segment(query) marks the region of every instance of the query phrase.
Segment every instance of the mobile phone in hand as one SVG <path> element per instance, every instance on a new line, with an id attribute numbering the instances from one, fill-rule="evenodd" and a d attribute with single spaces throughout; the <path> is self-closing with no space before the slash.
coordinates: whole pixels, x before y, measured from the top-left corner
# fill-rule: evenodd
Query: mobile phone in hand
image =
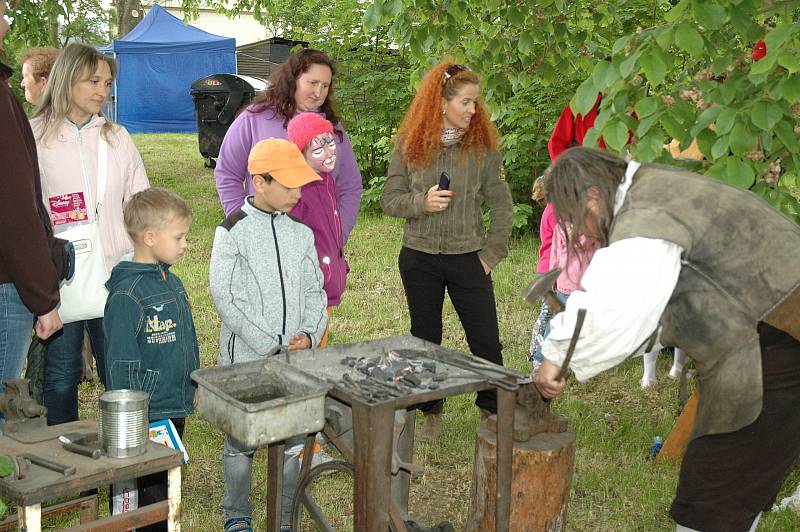
<path id="1" fill-rule="evenodd" d="M 450 177 L 446 172 L 442 172 L 440 178 L 438 186 L 440 191 L 449 190 L 450 182 Z"/>

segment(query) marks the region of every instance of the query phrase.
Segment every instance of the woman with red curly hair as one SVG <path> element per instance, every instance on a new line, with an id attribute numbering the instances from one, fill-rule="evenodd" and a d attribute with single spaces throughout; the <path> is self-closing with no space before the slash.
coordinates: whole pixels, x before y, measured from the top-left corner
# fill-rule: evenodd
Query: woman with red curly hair
<path id="1" fill-rule="evenodd" d="M 502 357 L 493 287 L 490 272 L 507 254 L 512 225 L 512 198 L 503 174 L 502 157 L 497 149 L 498 135 L 480 98 L 479 76 L 468 67 L 445 60 L 427 73 L 399 129 L 398 137 L 381 200 L 382 209 L 388 215 L 405 218 L 403 245 L 399 257 L 399 267 L 411 316 L 411 334 L 440 345 L 442 337 L 442 308 L 446 289 L 460 319 L 473 355 L 502 365 Z M 443 402 L 421 405 L 426 420 L 420 439 L 431 441 L 440 434 Z M 479 392 L 476 402 L 483 419 L 496 412 L 496 395 L 493 391 Z M 488 229 L 484 226 L 482 206 L 488 206 L 491 222 Z"/>

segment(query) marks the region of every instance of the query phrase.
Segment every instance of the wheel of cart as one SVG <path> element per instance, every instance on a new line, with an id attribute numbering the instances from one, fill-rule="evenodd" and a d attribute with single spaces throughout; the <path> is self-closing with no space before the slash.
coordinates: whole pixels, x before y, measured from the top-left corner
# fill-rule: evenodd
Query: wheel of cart
<path id="1" fill-rule="evenodd" d="M 303 452 L 303 457 L 312 457 L 312 460 L 303 460 L 297 486 L 294 493 L 291 514 L 291 531 L 296 532 L 303 530 L 302 525 L 310 520 L 321 532 L 336 532 L 336 524 L 343 529 L 352 529 L 353 503 L 353 487 L 355 475 L 352 450 L 337 433 L 342 433 L 340 428 L 335 429 L 328 421 L 323 431 L 329 442 L 337 449 L 344 459 L 337 459 L 312 466 L 314 449 L 316 444 L 316 435 L 308 435 Z M 389 531 L 394 532 L 407 532 L 403 517 L 395 502 L 391 501 Z M 335 512 L 335 515 L 326 515 L 326 510 Z M 410 416 L 413 422 L 413 411 Z"/>
<path id="2" fill-rule="evenodd" d="M 336 500 L 325 503 L 320 503 L 317 498 L 317 489 L 330 494 L 331 488 L 335 489 L 344 483 L 352 486 L 354 478 L 354 469 L 352 464 L 344 460 L 334 460 L 312 467 L 307 474 L 302 477 L 295 492 L 292 510 L 291 531 L 303 531 L 302 523 L 311 520 L 318 531 L 333 532 L 344 529 L 352 529 L 352 491 L 348 489 L 337 490 Z M 400 532 L 393 520 L 388 527 L 391 532 Z M 326 508 L 332 508 L 334 515 L 326 515 Z M 348 505 L 345 511 L 340 504 Z M 337 520 L 346 522 L 339 524 Z"/>

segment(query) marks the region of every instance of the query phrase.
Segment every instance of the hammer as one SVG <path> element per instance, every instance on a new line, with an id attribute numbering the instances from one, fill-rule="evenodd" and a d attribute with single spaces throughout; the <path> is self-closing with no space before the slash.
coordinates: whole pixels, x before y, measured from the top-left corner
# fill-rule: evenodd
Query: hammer
<path id="1" fill-rule="evenodd" d="M 555 268 L 541 275 L 534 279 L 523 292 L 523 299 L 532 306 L 535 307 L 537 301 L 540 297 L 544 299 L 549 307 L 553 310 L 553 315 L 563 311 L 564 307 L 557 298 L 553 289 L 555 283 L 561 272 L 561 268 Z"/>
<path id="2" fill-rule="evenodd" d="M 557 279 L 561 272 L 561 268 L 555 268 L 538 277 L 532 281 L 523 293 L 523 299 L 528 302 L 531 306 L 535 306 L 536 302 L 540 297 L 545 299 L 549 307 L 553 310 L 554 315 L 564 310 L 564 306 L 556 297 L 553 287 Z M 586 316 L 586 309 L 578 309 L 576 324 L 570 342 L 567 353 L 558 375 L 557 380 L 565 378 L 572 357 Z"/>

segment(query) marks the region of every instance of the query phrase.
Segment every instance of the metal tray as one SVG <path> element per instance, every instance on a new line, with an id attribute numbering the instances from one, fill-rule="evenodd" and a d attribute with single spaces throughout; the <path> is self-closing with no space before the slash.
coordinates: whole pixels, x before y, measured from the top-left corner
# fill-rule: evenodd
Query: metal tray
<path id="1" fill-rule="evenodd" d="M 198 414 L 241 443 L 253 447 L 319 431 L 323 428 L 325 420 L 324 410 L 325 396 L 332 386 L 326 382 L 274 358 L 266 361 L 257 361 L 200 369 L 192 372 L 192 378 L 198 385 Z"/>

